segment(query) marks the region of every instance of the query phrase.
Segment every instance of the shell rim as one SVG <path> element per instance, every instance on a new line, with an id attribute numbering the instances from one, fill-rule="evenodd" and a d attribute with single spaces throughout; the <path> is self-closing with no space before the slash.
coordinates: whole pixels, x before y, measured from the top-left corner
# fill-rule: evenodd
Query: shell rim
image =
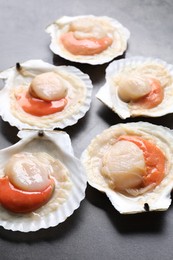
<path id="1" fill-rule="evenodd" d="M 108 82 L 110 75 L 113 75 L 112 74 L 114 70 L 115 74 L 119 72 L 121 68 L 122 68 L 127 65 L 141 64 L 141 63 L 149 61 L 154 62 L 155 62 L 164 66 L 169 71 L 173 78 L 173 65 L 161 59 L 152 57 L 136 56 L 132 56 L 134 57 L 125 58 L 120 60 L 116 60 L 109 64 L 107 68 L 106 69 L 106 74 L 105 79 L 106 77 L 106 82 L 100 89 L 96 94 L 96 97 L 104 104 L 120 117 L 120 118 L 125 119 L 132 117 L 146 116 L 147 117 L 158 117 L 163 116 L 167 114 L 169 114 L 173 112 L 173 108 L 171 107 L 165 109 L 165 108 L 158 112 L 156 111 L 152 112 L 152 116 L 149 110 L 149 112 L 147 112 L 143 113 L 139 115 L 131 114 L 129 109 L 128 108 L 127 103 L 124 102 L 117 96 L 116 100 L 117 104 L 114 104 L 111 95 L 110 90 L 110 86 Z"/>
<path id="2" fill-rule="evenodd" d="M 21 66 L 27 67 L 27 66 L 32 69 L 32 65 L 35 69 L 40 64 L 40 68 L 44 70 L 47 68 L 48 69 L 63 69 L 68 72 L 73 73 L 82 80 L 86 88 L 86 96 L 84 101 L 82 105 L 78 111 L 76 111 L 66 118 L 64 118 L 61 120 L 57 122 L 49 123 L 51 124 L 46 127 L 41 127 L 41 128 L 45 130 L 62 129 L 66 127 L 71 126 L 77 123 L 79 119 L 80 119 L 85 116 L 85 115 L 90 108 L 93 86 L 91 80 L 88 75 L 84 73 L 76 67 L 68 65 L 68 66 L 63 65 L 59 66 L 56 66 L 41 60 L 28 60 L 28 61 L 21 63 Z M 40 129 L 40 126 L 30 125 L 21 121 L 16 117 L 9 111 L 2 109 L 4 108 L 1 103 L 0 108 L 0 114 L 3 120 L 3 121 L 8 122 L 11 126 L 15 126 L 16 127 L 20 130 L 25 129 L 36 129 L 36 130 Z M 0 95 L 3 95 L 1 94 L 3 90 L 4 89 L 8 87 L 9 74 L 10 75 L 15 70 L 15 66 L 14 66 L 0 73 L 0 78 L 4 80 L 5 81 L 4 86 L 2 90 L 0 90 Z M 8 110 L 10 110 L 10 107 L 8 107 Z M 36 65 L 33 66 L 32 63 Z M 10 104 L 7 105 L 10 106 Z"/>
<path id="3" fill-rule="evenodd" d="M 107 16 L 103 16 L 85 15 L 82 15 L 78 16 L 63 16 L 56 20 L 52 23 L 46 27 L 45 32 L 49 34 L 50 34 L 51 40 L 49 46 L 50 50 L 55 54 L 58 55 L 63 58 L 72 62 L 83 63 L 83 64 L 98 65 L 104 64 L 109 62 L 115 58 L 121 56 L 126 50 L 128 46 L 128 41 L 130 37 L 130 31 L 117 20 L 113 18 Z M 104 57 L 98 61 L 97 56 L 97 54 L 94 60 L 92 55 L 91 58 L 87 60 L 84 58 L 79 60 L 75 58 L 75 55 L 71 57 L 71 55 L 69 58 L 68 54 L 63 54 L 63 53 L 59 47 L 57 48 L 55 48 L 53 40 L 54 40 L 54 27 L 58 21 L 63 20 L 71 21 L 75 20 L 79 18 L 84 18 L 87 17 L 91 17 L 102 18 L 107 20 L 115 26 L 115 25 L 119 27 L 121 27 L 120 28 L 124 34 L 124 37 L 126 41 L 126 45 L 125 49 L 119 52 L 118 53 L 118 54 L 111 55 L 111 57 Z"/>
<path id="4" fill-rule="evenodd" d="M 70 198 L 69 198 L 54 211 L 56 212 L 51 212 L 51 214 L 47 214 L 40 219 L 36 219 L 34 223 L 30 222 L 28 218 L 22 225 L 20 222 L 15 223 L 14 218 L 13 221 L 9 220 L 4 220 L 0 219 L 0 224 L 4 229 L 14 231 L 18 231 L 26 233 L 40 230 L 41 229 L 46 229 L 57 226 L 64 221 L 74 213 L 80 206 L 82 201 L 85 197 L 87 183 L 85 171 L 79 159 L 74 156 L 73 149 L 71 143 L 70 137 L 67 133 L 62 131 L 58 131 L 59 136 L 56 141 L 56 145 L 63 155 L 67 158 L 73 161 L 73 164 L 80 170 L 78 176 L 74 175 L 76 174 L 71 175 L 71 179 L 73 179 L 73 187 L 69 194 Z M 38 136 L 39 131 L 31 130 L 20 130 L 17 136 L 21 138 L 17 143 L 6 148 L 0 150 L 0 153 L 7 153 L 14 150 L 17 147 L 24 143 L 25 145 Z M 49 139 L 49 138 L 53 138 L 58 134 L 55 131 L 44 131 L 44 136 Z M 64 142 L 67 149 L 65 151 L 63 150 L 62 144 Z M 52 221 L 52 214 L 54 214 L 54 218 Z M 63 214 L 61 214 L 60 210 L 63 210 Z M 80 185 L 80 189 L 76 187 Z M 77 192 L 77 198 L 75 197 Z M 18 220 L 18 214 L 16 214 Z M 11 214 L 14 216 L 15 214 Z"/>

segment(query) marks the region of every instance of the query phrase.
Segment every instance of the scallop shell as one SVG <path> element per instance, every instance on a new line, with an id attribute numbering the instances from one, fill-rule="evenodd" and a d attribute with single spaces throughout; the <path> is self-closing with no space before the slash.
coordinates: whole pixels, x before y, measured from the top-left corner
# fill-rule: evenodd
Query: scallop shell
<path id="1" fill-rule="evenodd" d="M 162 60 L 155 58 L 147 57 L 149 58 L 142 57 L 134 57 L 120 60 L 112 62 L 106 69 L 106 82 L 104 86 L 100 88 L 100 89 L 96 95 L 97 98 L 116 113 L 123 119 L 131 117 L 141 116 L 156 117 L 162 116 L 173 112 L 173 107 L 172 103 L 173 99 L 173 65 L 169 64 Z M 119 73 L 126 73 L 130 70 L 140 70 L 141 66 L 145 66 L 146 69 L 145 73 L 148 73 L 148 75 L 153 76 L 161 82 L 163 82 L 169 78 L 169 83 L 164 88 L 164 97 L 162 102 L 157 106 L 153 108 L 148 109 L 142 108 L 136 108 L 123 101 L 119 98 L 117 85 L 115 83 L 116 78 L 118 77 Z M 155 73 L 153 68 L 156 66 L 161 66 L 163 69 L 163 75 L 157 75 L 157 70 Z M 147 70 L 148 65 L 148 72 Z"/>
<path id="2" fill-rule="evenodd" d="M 148 123 L 139 122 L 137 123 L 117 124 L 105 130 L 99 135 L 94 138 L 86 149 L 81 156 L 81 160 L 86 170 L 87 175 L 89 184 L 100 191 L 105 192 L 108 197 L 113 205 L 120 213 L 125 214 L 129 214 L 142 212 L 149 211 L 162 211 L 167 210 L 171 203 L 170 193 L 173 187 L 173 166 L 172 162 L 173 150 L 173 131 L 167 128 Z M 123 134 L 133 134 L 138 135 L 151 141 L 155 144 L 161 149 L 165 156 L 167 161 L 166 166 L 166 171 L 165 176 L 161 183 L 154 188 L 134 197 L 123 194 L 110 188 L 105 178 L 101 175 L 100 168 L 101 162 L 106 150 L 110 148 L 116 141 L 116 138 Z"/>
<path id="3" fill-rule="evenodd" d="M 64 221 L 79 207 L 82 200 L 84 199 L 86 186 L 86 176 L 83 168 L 79 160 L 74 156 L 69 136 L 64 131 L 45 131 L 27 130 L 23 130 L 18 133 L 18 135 L 21 139 L 19 142 L 11 146 L 0 151 L 0 175 L 3 176 L 3 167 L 12 155 L 19 152 L 46 152 L 61 163 L 68 173 L 68 180 L 60 182 L 56 181 L 55 190 L 52 197 L 49 202 L 34 212 L 26 214 L 17 214 L 11 213 L 2 207 L 0 205 L 0 225 L 9 230 L 25 232 L 36 231 L 43 228 L 53 227 Z M 57 180 L 57 176 L 53 177 Z"/>
<path id="4" fill-rule="evenodd" d="M 122 55 L 126 49 L 127 47 L 127 42 L 130 36 L 130 33 L 128 29 L 124 27 L 121 23 L 114 19 L 105 16 L 99 17 L 98 17 L 91 15 L 86 15 L 84 16 L 78 16 L 72 17 L 64 16 L 57 20 L 51 24 L 46 28 L 46 32 L 50 34 L 51 38 L 51 41 L 50 48 L 52 52 L 68 60 L 75 62 L 83 63 L 87 63 L 93 65 L 102 64 L 110 61 L 116 57 Z M 91 55 L 74 55 L 67 51 L 63 46 L 59 39 L 62 34 L 67 31 L 67 26 L 72 22 L 82 18 L 86 18 L 91 20 L 92 21 L 97 21 L 101 24 L 107 23 L 107 25 L 113 32 L 112 31 L 113 37 L 113 44 L 108 48 L 106 50 L 99 54 Z"/>
<path id="5" fill-rule="evenodd" d="M 13 126 L 15 126 L 20 129 L 41 129 L 52 130 L 56 128 L 62 129 L 68 126 L 75 124 L 79 119 L 83 117 L 90 107 L 92 91 L 93 87 L 88 75 L 84 74 L 78 69 L 74 67 L 70 66 L 55 66 L 45 62 L 41 60 L 30 60 L 20 64 L 16 63 L 16 67 L 13 67 L 5 71 L 0 73 L 0 78 L 5 80 L 5 86 L 0 92 L 0 114 L 4 121 L 8 122 Z M 70 100 L 64 109 L 60 112 L 55 113 L 51 115 L 39 117 L 31 115 L 27 113 L 21 108 L 16 100 L 15 93 L 21 85 L 26 91 L 33 77 L 41 73 L 53 71 L 59 74 L 71 84 L 67 96 Z M 25 71 L 24 75 L 19 72 L 21 68 Z"/>

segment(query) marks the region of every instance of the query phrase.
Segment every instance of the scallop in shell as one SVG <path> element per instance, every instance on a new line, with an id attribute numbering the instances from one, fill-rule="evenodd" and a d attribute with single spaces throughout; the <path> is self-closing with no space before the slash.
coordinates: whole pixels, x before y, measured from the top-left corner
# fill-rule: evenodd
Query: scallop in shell
<path id="1" fill-rule="evenodd" d="M 116 20 L 105 16 L 98 17 L 91 15 L 86 15 L 84 16 L 80 16 L 72 17 L 64 16 L 57 20 L 46 28 L 46 32 L 50 34 L 51 40 L 50 48 L 52 52 L 68 60 L 76 62 L 92 64 L 92 65 L 101 64 L 111 61 L 114 58 L 123 54 L 127 47 L 127 42 L 130 36 L 129 30 Z"/>
<path id="2" fill-rule="evenodd" d="M 173 66 L 159 59 L 139 57 L 134 57 L 130 58 L 124 59 L 112 62 L 107 68 L 106 73 L 106 82 L 104 86 L 99 90 L 96 96 L 106 105 L 110 108 L 122 118 L 125 119 L 129 117 L 143 116 L 156 117 L 162 116 L 169 113 L 173 113 L 172 99 L 173 101 Z"/>
<path id="3" fill-rule="evenodd" d="M 135 123 L 117 124 L 105 130 L 99 135 L 94 138 L 82 155 L 81 160 L 86 170 L 89 184 L 100 191 L 105 192 L 115 208 L 121 213 L 125 214 L 129 214 L 155 210 L 162 211 L 167 210 L 171 203 L 170 193 L 173 187 L 173 167 L 172 163 L 173 149 L 173 131 L 167 128 L 148 123 L 139 122 Z"/>
<path id="4" fill-rule="evenodd" d="M 86 176 L 83 168 L 79 160 L 74 156 L 69 136 L 65 132 L 59 131 L 49 131 L 21 130 L 18 135 L 21 139 L 19 142 L 11 146 L 0 151 L 0 185 L 3 185 L 6 177 L 10 178 L 10 187 L 13 184 L 18 193 L 14 193 L 14 190 L 10 188 L 6 185 L 0 188 L 0 225 L 9 230 L 25 232 L 36 231 L 42 228 L 46 228 L 53 227 L 66 220 L 79 206 L 81 201 L 85 197 L 86 181 Z M 44 170 L 48 172 L 50 178 L 52 178 L 54 182 L 54 189 L 50 198 L 41 206 L 34 210 L 27 212 L 25 207 L 28 207 L 27 203 L 19 196 L 18 195 L 20 189 L 24 192 L 29 189 L 29 192 L 34 189 L 34 195 L 40 188 L 37 186 L 47 181 L 43 175 Z M 33 156 L 34 162 L 39 160 L 39 165 L 30 163 Z M 25 197 L 29 204 L 32 197 Z M 27 174 L 30 169 L 31 171 L 30 179 Z M 12 193 L 14 197 L 10 197 Z M 25 209 L 22 213 L 21 209 Z M 34 188 L 32 184 L 36 185 Z"/>
<path id="5" fill-rule="evenodd" d="M 16 126 L 20 129 L 47 129 L 52 130 L 56 128 L 63 128 L 67 126 L 75 124 L 79 119 L 83 117 L 88 110 L 90 106 L 92 90 L 92 84 L 89 78 L 89 76 L 83 73 L 77 68 L 70 66 L 55 66 L 40 60 L 30 60 L 21 64 L 17 63 L 16 66 L 0 73 L 0 78 L 5 80 L 5 87 L 0 92 L 0 114 L 4 121 L 8 121 L 12 126 Z"/>

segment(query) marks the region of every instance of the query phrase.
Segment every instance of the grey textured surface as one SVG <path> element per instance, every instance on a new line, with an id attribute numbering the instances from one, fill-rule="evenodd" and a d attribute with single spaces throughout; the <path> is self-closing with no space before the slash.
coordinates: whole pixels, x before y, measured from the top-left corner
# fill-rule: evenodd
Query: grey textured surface
<path id="1" fill-rule="evenodd" d="M 131 31 L 131 36 L 128 47 L 124 57 L 130 57 L 138 55 L 157 57 L 173 64 L 173 57 L 172 53 L 173 45 L 172 37 L 173 33 L 173 24 L 172 20 L 173 6 L 173 0 L 89 0 L 85 1 L 81 0 L 32 0 L 28 1 L 16 0 L 0 0 L 0 71 L 15 65 L 16 62 L 21 62 L 31 59 L 40 59 L 57 65 L 66 64 L 75 65 L 90 76 L 94 86 L 91 108 L 84 118 L 75 125 L 65 129 L 71 138 L 75 154 L 78 158 L 94 136 L 106 128 L 119 122 L 136 121 L 142 120 L 164 125 L 173 128 L 173 114 L 155 119 L 140 118 L 123 121 L 95 98 L 95 94 L 105 81 L 105 70 L 108 64 L 96 66 L 73 64 L 53 55 L 49 49 L 50 37 L 44 32 L 45 27 L 55 20 L 64 15 L 74 16 L 83 14 L 106 15 L 117 19 Z M 173 206 L 166 212 L 144 214 L 125 216 L 120 215 L 113 207 L 105 195 L 88 186 L 85 199 L 78 210 L 68 219 L 57 227 L 28 234 L 17 232 L 8 231 L 0 227 L 0 259 L 27 260 L 33 259 L 42 260 L 46 259 L 53 260 L 57 259 L 62 260 L 83 260 L 87 259 L 100 260 L 110 259 L 123 260 L 140 259 L 138 260 L 155 259 L 171 260 L 173 256 Z M 17 129 L 0 120 L 0 149 L 17 142 Z"/>

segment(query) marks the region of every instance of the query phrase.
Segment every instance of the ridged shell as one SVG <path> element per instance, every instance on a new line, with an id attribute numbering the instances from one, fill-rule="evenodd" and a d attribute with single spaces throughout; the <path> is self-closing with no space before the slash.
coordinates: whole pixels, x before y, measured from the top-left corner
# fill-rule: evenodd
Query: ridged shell
<path id="1" fill-rule="evenodd" d="M 52 130 L 56 128 L 62 129 L 68 126 L 75 124 L 79 119 L 83 117 L 90 107 L 91 98 L 92 92 L 93 87 L 89 76 L 85 74 L 78 69 L 74 67 L 70 66 L 55 66 L 45 62 L 41 60 L 30 60 L 20 64 L 16 64 L 16 67 L 13 67 L 5 71 L 0 73 L 0 78 L 5 80 L 5 84 L 4 88 L 0 92 L 0 114 L 3 120 L 9 122 L 13 126 L 15 126 L 19 129 L 41 129 Z M 71 83 L 71 87 L 68 92 L 67 97 L 71 100 L 61 112 L 57 112 L 51 115 L 39 117 L 26 113 L 18 104 L 15 97 L 15 92 L 19 86 L 23 86 L 23 88 L 27 90 L 32 79 L 36 75 L 50 71 L 54 71 L 66 79 L 67 81 Z M 26 72 L 26 75 L 22 75 L 20 72 L 20 68 Z"/>
<path id="2" fill-rule="evenodd" d="M 125 214 L 129 214 L 155 210 L 162 211 L 167 210 L 171 203 L 170 193 L 171 193 L 173 186 L 173 166 L 172 162 L 173 152 L 173 131 L 165 127 L 155 125 L 149 123 L 140 122 L 136 123 L 118 124 L 105 130 L 100 134 L 94 138 L 86 149 L 81 156 L 81 160 L 86 170 L 87 175 L 89 184 L 100 191 L 105 192 L 108 197 L 115 208 L 121 213 Z M 123 134 L 131 134 L 138 135 L 149 140 L 162 150 L 166 158 L 166 171 L 165 176 L 161 183 L 153 189 L 149 190 L 142 194 L 135 197 L 126 195 L 119 192 L 111 189 L 108 184 L 106 180 L 102 175 L 100 171 L 100 167 L 102 160 L 105 151 L 109 149 L 111 145 L 115 143 L 117 138 Z"/>
<path id="3" fill-rule="evenodd" d="M 32 153 L 37 152 L 45 152 L 61 162 L 68 171 L 70 182 L 68 181 L 63 184 L 63 189 L 58 183 L 52 197 L 49 202 L 34 212 L 26 214 L 15 214 L 9 212 L 0 206 L 0 225 L 9 230 L 25 232 L 36 231 L 43 228 L 53 227 L 66 220 L 80 205 L 85 196 L 86 182 L 86 177 L 84 169 L 78 159 L 74 155 L 69 136 L 65 132 L 59 131 L 45 131 L 23 130 L 18 133 L 18 135 L 21 139 L 19 142 L 11 146 L 0 151 L 0 176 L 3 177 L 3 168 L 13 154 L 21 152 L 28 152 Z M 59 191 L 60 187 L 64 190 L 61 196 Z M 54 176 L 55 180 L 56 176 Z"/>
<path id="4" fill-rule="evenodd" d="M 46 32 L 50 34 L 51 38 L 51 41 L 50 48 L 52 52 L 68 60 L 75 62 L 83 63 L 87 63 L 93 65 L 102 64 L 110 61 L 116 57 L 122 55 L 126 49 L 127 47 L 127 42 L 130 36 L 130 33 L 128 29 L 124 27 L 121 23 L 114 19 L 106 16 L 98 17 L 91 15 L 87 15 L 83 16 L 78 16 L 72 17 L 64 16 L 60 18 L 51 24 L 46 28 Z M 64 33 L 65 27 L 73 21 L 76 21 L 81 18 L 85 18 L 99 21 L 100 23 L 101 24 L 105 22 L 109 24 L 110 28 L 114 29 L 113 30 L 113 44 L 107 49 L 99 54 L 85 56 L 83 55 L 74 55 L 67 51 L 59 40 L 60 36 Z"/>
<path id="5" fill-rule="evenodd" d="M 173 65 L 169 64 L 162 60 L 156 58 L 148 57 L 147 58 L 138 56 L 140 57 L 133 57 L 116 61 L 114 61 L 107 67 L 106 72 L 106 82 L 104 86 L 102 86 L 96 95 L 96 97 L 112 110 L 116 113 L 123 119 L 131 117 L 141 116 L 156 117 L 162 116 L 173 112 L 173 107 L 172 103 L 173 99 Z M 126 74 L 128 69 L 133 70 L 138 69 L 141 65 L 152 66 L 152 68 L 156 65 L 157 66 L 162 66 L 163 70 L 163 74 L 166 73 L 165 77 L 170 77 L 170 84 L 164 87 L 164 96 L 163 100 L 160 104 L 153 108 L 148 109 L 144 108 L 134 108 L 127 103 L 121 100 L 118 94 L 118 87 L 115 82 L 116 79 L 119 73 L 124 73 L 124 77 Z M 164 74 L 159 79 L 160 81 L 164 80 Z M 148 71 L 150 74 L 152 70 L 150 67 Z M 157 80 L 157 75 L 156 78 Z"/>

